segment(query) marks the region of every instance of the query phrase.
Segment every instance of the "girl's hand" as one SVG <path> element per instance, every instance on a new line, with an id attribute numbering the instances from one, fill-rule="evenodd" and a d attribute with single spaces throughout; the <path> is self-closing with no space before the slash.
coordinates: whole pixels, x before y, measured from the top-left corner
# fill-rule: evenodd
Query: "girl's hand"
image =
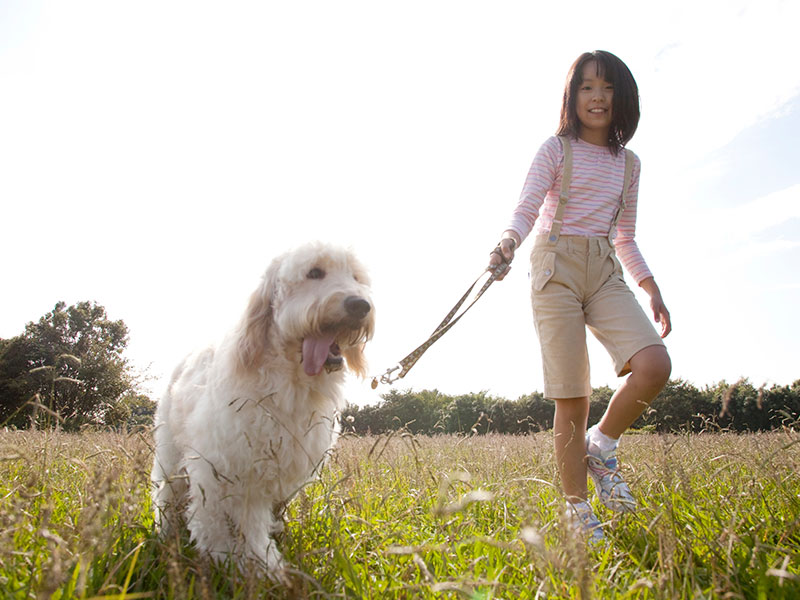
<path id="1" fill-rule="evenodd" d="M 651 297 L 651 307 L 653 311 L 655 320 L 656 322 L 661 324 L 661 337 L 664 338 L 671 332 L 671 321 L 669 313 L 659 293 L 658 297 Z"/>
<path id="2" fill-rule="evenodd" d="M 650 296 L 650 304 L 654 315 L 655 321 L 661 325 L 661 337 L 664 338 L 672 331 L 670 314 L 663 301 L 660 290 L 655 282 L 654 278 L 650 277 L 642 281 L 640 285 Z"/>
<path id="3" fill-rule="evenodd" d="M 510 271 L 510 264 L 514 257 L 514 253 L 517 243 L 515 239 L 511 237 L 503 237 L 498 245 L 490 254 L 489 266 L 486 269 L 493 272 L 503 261 L 509 265 L 497 278 L 498 281 L 504 279 L 505 275 Z M 502 253 L 502 258 L 499 254 Z"/>

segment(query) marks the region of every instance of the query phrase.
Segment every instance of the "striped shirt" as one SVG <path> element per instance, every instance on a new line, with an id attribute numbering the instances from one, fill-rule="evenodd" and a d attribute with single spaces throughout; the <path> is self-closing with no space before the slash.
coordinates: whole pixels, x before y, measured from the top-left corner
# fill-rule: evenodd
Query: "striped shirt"
<path id="1" fill-rule="evenodd" d="M 569 200 L 565 206 L 561 234 L 590 237 L 607 236 L 619 205 L 624 180 L 625 164 L 624 150 L 615 157 L 607 147 L 598 146 L 579 140 L 572 140 L 573 168 L 569 191 Z M 536 225 L 536 234 L 545 234 L 550 231 L 560 192 L 564 157 L 560 138 L 552 136 L 542 144 L 529 170 L 521 196 L 507 229 L 516 232 L 523 241 Z M 639 178 L 641 166 L 639 158 L 635 156 L 626 208 L 619 219 L 614 244 L 617 256 L 637 284 L 652 275 L 634 240 L 638 197 Z"/>

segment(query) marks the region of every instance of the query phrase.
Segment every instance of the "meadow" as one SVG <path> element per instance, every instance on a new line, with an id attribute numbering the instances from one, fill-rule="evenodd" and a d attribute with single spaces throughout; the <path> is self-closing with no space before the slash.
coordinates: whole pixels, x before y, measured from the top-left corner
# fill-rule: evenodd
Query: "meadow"
<path id="1" fill-rule="evenodd" d="M 152 451 L 148 434 L 0 431 L 0 598 L 204 599 L 209 598 L 473 598 L 764 598 L 800 598 L 800 433 L 792 428 L 766 433 L 638 434 L 626 436 L 619 455 L 641 507 L 637 514 L 618 517 L 599 507 L 600 518 L 607 518 L 607 545 L 588 548 L 567 534 L 562 520 L 563 500 L 558 491 L 550 434 L 416 437 L 404 431 L 378 436 L 343 436 L 318 481 L 309 484 L 287 508 L 287 526 L 280 538 L 280 546 L 291 566 L 288 583 L 278 583 L 199 556 L 186 538 L 161 540 L 154 535 L 148 489 Z"/>

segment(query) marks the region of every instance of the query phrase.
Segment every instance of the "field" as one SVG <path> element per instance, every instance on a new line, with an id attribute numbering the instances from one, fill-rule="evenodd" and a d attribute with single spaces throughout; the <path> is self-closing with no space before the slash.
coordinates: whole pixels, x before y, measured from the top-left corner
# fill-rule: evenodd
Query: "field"
<path id="1" fill-rule="evenodd" d="M 548 432 L 530 436 L 416 437 L 402 433 L 373 437 L 343 437 L 318 482 L 310 484 L 291 504 L 280 547 L 292 565 L 289 587 L 236 570 L 231 564 L 212 564 L 184 539 L 160 541 L 153 535 L 148 493 L 151 448 L 147 434 L 0 432 L 0 598 L 323 598 L 800 598 L 800 433 L 790 429 L 763 434 L 629 435 L 619 453 L 642 509 L 635 515 L 616 517 L 606 511 L 609 544 L 588 549 L 566 534 Z"/>

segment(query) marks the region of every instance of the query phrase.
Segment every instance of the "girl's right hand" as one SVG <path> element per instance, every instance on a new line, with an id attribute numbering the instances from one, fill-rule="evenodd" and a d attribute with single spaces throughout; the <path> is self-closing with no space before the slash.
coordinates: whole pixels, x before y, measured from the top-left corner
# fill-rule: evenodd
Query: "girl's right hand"
<path id="1" fill-rule="evenodd" d="M 503 237 L 496 248 L 491 251 L 488 270 L 493 272 L 497 267 L 504 262 L 509 266 L 497 278 L 498 281 L 504 279 L 505 275 L 510 271 L 510 265 L 513 259 L 517 243 L 515 239 L 511 237 Z M 502 252 L 502 259 L 500 255 Z"/>

